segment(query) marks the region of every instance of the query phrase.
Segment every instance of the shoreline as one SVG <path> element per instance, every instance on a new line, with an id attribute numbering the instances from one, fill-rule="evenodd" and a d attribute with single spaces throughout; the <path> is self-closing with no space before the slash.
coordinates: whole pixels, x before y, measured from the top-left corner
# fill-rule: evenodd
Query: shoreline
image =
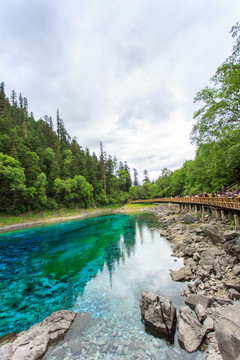
<path id="1" fill-rule="evenodd" d="M 0 233 L 3 232 L 11 231 L 11 230 L 31 227 L 39 225 L 44 225 L 51 224 L 59 222 L 63 222 L 80 219 L 89 217 L 90 216 L 95 216 L 111 214 L 125 214 L 133 212 L 151 211 L 151 207 L 144 205 L 141 207 L 137 207 L 127 208 L 126 205 L 122 205 L 117 208 L 118 209 L 104 208 L 89 209 L 85 209 L 80 213 L 75 215 L 71 215 L 64 213 L 67 215 L 61 215 L 52 217 L 48 216 L 45 219 L 43 215 L 42 220 L 30 220 L 25 222 L 15 223 L 8 225 L 0 226 Z"/>

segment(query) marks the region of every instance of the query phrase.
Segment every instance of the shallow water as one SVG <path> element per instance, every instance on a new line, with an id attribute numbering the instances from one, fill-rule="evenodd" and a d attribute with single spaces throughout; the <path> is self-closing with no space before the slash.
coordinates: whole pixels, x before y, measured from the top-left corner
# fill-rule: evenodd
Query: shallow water
<path id="1" fill-rule="evenodd" d="M 71 309 L 79 313 L 84 312 L 90 313 L 91 319 L 86 327 L 79 332 L 79 329 L 55 348 L 49 350 L 44 359 L 188 359 L 202 359 L 202 353 L 188 354 L 181 349 L 175 340 L 175 346 L 170 346 L 164 341 L 145 333 L 140 314 L 139 301 L 142 290 L 149 291 L 171 298 L 173 303 L 178 307 L 183 304 L 184 299 L 179 296 L 182 289 L 186 288 L 186 284 L 173 282 L 169 274 L 169 268 L 176 269 L 182 266 L 182 259 L 173 259 L 170 245 L 165 239 L 160 237 L 159 230 L 151 230 L 156 224 L 156 218 L 151 214 L 136 214 L 134 215 L 111 215 L 28 229 L 0 234 L 0 290 L 2 310 L 0 316 L 0 327 L 1 335 L 14 331 L 19 332 L 40 321 L 54 311 L 61 309 Z"/>

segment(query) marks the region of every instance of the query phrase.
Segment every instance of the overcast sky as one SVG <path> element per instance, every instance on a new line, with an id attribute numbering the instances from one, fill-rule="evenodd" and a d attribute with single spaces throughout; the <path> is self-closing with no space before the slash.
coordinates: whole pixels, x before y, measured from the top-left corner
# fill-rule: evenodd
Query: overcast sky
<path id="1" fill-rule="evenodd" d="M 9 97 L 12 89 L 26 97 L 36 120 L 45 115 L 52 116 L 55 123 L 57 108 L 71 137 L 75 136 L 81 146 L 99 154 L 99 144 L 101 140 L 108 155 L 116 156 L 120 161 L 127 161 L 131 169 L 136 168 L 141 176 L 144 169 L 148 170 L 151 179 L 156 179 L 165 167 L 172 170 L 181 167 L 185 160 L 194 159 L 195 147 L 189 142 L 189 136 L 193 123 L 193 112 L 199 108 L 200 104 L 193 104 L 193 99 L 197 92 L 206 86 L 219 65 L 230 55 L 233 44 L 233 40 L 229 32 L 239 19 L 240 13 L 240 0 L 11 0 L 5 1 L 1 0 L 0 5 L 0 82 L 5 82 L 6 93 Z"/>

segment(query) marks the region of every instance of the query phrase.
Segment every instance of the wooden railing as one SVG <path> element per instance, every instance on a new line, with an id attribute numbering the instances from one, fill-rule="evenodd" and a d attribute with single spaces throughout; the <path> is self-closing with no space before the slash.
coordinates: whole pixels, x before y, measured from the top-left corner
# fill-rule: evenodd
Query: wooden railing
<path id="1" fill-rule="evenodd" d="M 173 197 L 169 198 L 164 198 L 152 199 L 138 200 L 130 201 L 130 203 L 145 203 L 149 202 L 164 203 L 173 203 L 178 204 L 182 203 L 187 204 L 195 204 L 218 207 L 219 208 L 224 208 L 236 210 L 240 210 L 240 198 L 238 197 L 232 198 L 234 199 L 227 197 Z"/>

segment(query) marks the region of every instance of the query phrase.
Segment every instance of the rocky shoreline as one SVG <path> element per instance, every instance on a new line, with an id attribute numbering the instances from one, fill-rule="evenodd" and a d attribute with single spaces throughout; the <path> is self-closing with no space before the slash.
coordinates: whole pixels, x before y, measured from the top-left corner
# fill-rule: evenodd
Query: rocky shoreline
<path id="1" fill-rule="evenodd" d="M 172 256 L 184 258 L 184 266 L 178 271 L 169 270 L 174 281 L 189 281 L 188 288 L 181 295 L 186 297 L 185 301 L 186 306 L 180 308 L 178 319 L 178 339 L 181 346 L 189 353 L 201 348 L 207 347 L 206 360 L 233 360 L 240 359 L 240 282 L 239 278 L 240 272 L 240 231 L 230 226 L 227 221 L 217 221 L 210 214 L 202 217 L 197 214 L 189 213 L 185 210 L 180 210 L 172 206 L 166 207 L 160 206 L 153 210 L 161 225 L 161 234 L 172 243 L 173 252 Z"/>

